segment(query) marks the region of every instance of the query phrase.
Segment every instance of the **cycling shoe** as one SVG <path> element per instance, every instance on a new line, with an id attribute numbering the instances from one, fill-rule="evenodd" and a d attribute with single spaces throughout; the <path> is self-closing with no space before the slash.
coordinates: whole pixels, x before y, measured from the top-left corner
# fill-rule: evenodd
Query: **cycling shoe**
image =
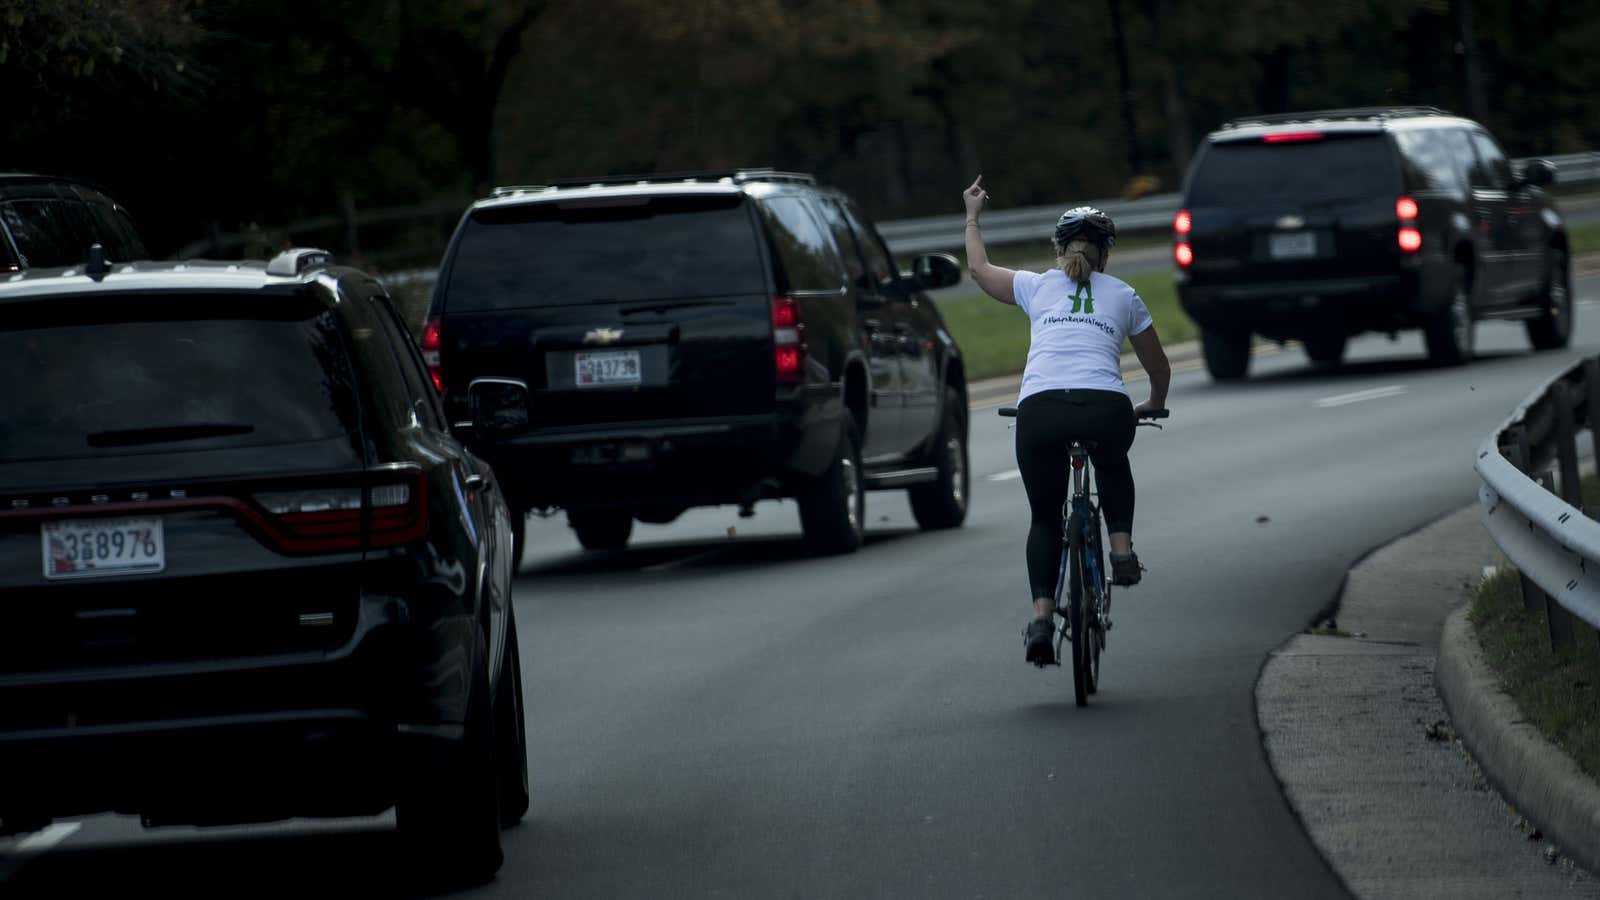
<path id="1" fill-rule="evenodd" d="M 1112 573 L 1112 583 L 1117 586 L 1133 586 L 1140 582 L 1144 568 L 1140 563 L 1136 553 L 1130 553 L 1125 556 L 1114 553 L 1110 554 Z"/>
<path id="2" fill-rule="evenodd" d="M 1037 618 L 1030 622 L 1024 632 L 1026 653 L 1026 662 L 1042 667 L 1057 664 L 1054 648 L 1054 626 L 1051 621 Z"/>

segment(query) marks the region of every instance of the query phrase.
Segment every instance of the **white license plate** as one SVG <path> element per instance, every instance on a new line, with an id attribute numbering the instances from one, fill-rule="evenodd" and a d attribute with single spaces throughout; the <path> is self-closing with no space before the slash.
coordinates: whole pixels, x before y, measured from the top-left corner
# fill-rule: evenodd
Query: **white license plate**
<path id="1" fill-rule="evenodd" d="M 112 576 L 163 571 L 165 563 L 163 522 L 160 517 L 127 517 L 122 518 L 53 520 L 42 523 L 41 534 L 44 577 L 50 580 Z"/>
<path id="2" fill-rule="evenodd" d="M 1313 257 L 1316 253 L 1316 241 L 1314 232 L 1296 232 L 1292 233 L 1274 234 L 1269 237 L 1269 254 L 1274 259 L 1297 259 Z"/>
<path id="3" fill-rule="evenodd" d="M 575 382 L 578 387 L 589 387 L 613 385 L 635 385 L 641 383 L 640 352 L 635 350 L 604 352 L 579 352 L 575 354 Z"/>

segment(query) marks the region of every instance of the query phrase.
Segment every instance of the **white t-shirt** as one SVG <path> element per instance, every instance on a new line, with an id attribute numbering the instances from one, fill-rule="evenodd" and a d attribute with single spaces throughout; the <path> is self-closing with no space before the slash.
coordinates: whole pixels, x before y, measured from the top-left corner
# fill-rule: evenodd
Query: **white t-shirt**
<path id="1" fill-rule="evenodd" d="M 1141 298 L 1125 282 L 1103 273 L 1093 273 L 1085 286 L 1071 281 L 1062 270 L 1052 269 L 1042 274 L 1017 270 L 1012 281 L 1016 303 L 1032 320 L 1031 341 L 1018 402 L 1041 390 L 1096 389 L 1127 393 L 1119 367 L 1124 339 L 1150 328 L 1154 322 Z"/>

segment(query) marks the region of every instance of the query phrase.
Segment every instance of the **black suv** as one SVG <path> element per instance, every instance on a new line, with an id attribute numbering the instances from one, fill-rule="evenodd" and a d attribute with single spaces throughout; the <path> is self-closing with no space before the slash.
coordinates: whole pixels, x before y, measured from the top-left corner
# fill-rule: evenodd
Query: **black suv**
<path id="1" fill-rule="evenodd" d="M 664 524 L 694 505 L 739 504 L 744 511 L 761 498 L 797 498 L 806 539 L 824 552 L 849 552 L 863 541 L 864 489 L 908 489 L 916 519 L 925 528 L 953 528 L 964 520 L 969 492 L 966 383 L 961 353 L 923 289 L 951 285 L 960 277 L 956 260 L 940 253 L 918 257 L 910 273 L 900 273 L 880 236 L 849 198 L 805 175 L 751 170 L 681 176 L 624 177 L 499 190 L 467 211 L 447 250 L 421 340 L 454 421 L 471 427 L 470 446 L 492 463 L 517 511 L 563 507 L 583 547 L 616 548 L 626 544 L 634 520 Z"/>
<path id="2" fill-rule="evenodd" d="M 126 210 L 101 192 L 70 179 L 24 174 L 0 174 L 0 271 L 14 272 L 29 268 L 66 267 L 86 262 L 90 245 L 100 244 L 107 259 L 117 261 L 140 260 L 148 256 Z"/>
<path id="3" fill-rule="evenodd" d="M 1561 219 L 1542 190 L 1555 176 L 1552 164 L 1538 159 L 1516 169 L 1481 124 L 1428 107 L 1339 110 L 1255 117 L 1228 123 L 1205 139 L 1189 171 L 1174 229 L 1179 296 L 1185 311 L 1200 325 L 1207 368 L 1217 380 L 1245 376 L 1252 333 L 1276 340 L 1300 340 L 1315 364 L 1339 363 L 1349 336 L 1365 332 L 1422 328 L 1430 360 L 1443 365 L 1459 364 L 1472 356 L 1474 323 L 1478 319 L 1523 319 L 1534 348 L 1564 347 L 1570 338 L 1572 313 L 1566 233 Z"/>
<path id="4" fill-rule="evenodd" d="M 528 803 L 518 648 L 511 598 L 511 521 L 491 471 L 450 436 L 417 348 L 378 282 L 317 252 L 295 250 L 264 264 L 156 263 L 29 271 L 0 285 L 0 540 L 0 831 L 28 830 L 53 818 L 110 811 L 141 815 L 147 824 L 224 824 L 303 816 L 369 815 L 397 804 L 401 834 L 433 863 L 474 878 L 489 875 L 501 864 L 499 828 L 521 817 Z"/>

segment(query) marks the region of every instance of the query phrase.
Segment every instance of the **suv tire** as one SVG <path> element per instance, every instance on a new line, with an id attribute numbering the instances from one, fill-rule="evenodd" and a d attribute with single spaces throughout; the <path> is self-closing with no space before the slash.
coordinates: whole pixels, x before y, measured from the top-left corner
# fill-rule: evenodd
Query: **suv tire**
<path id="1" fill-rule="evenodd" d="M 446 865 L 443 878 L 453 884 L 477 884 L 490 880 L 503 863 L 495 742 L 487 670 L 487 655 L 481 630 L 477 630 L 477 650 L 461 741 L 450 742 L 437 757 L 425 759 L 408 780 L 396 805 L 397 824 L 406 859 L 419 863 Z"/>
<path id="2" fill-rule="evenodd" d="M 1208 373 L 1214 380 L 1222 381 L 1243 379 L 1247 372 L 1250 359 L 1250 334 L 1246 332 L 1201 328 L 1202 349 Z"/>
<path id="3" fill-rule="evenodd" d="M 1314 365 L 1325 368 L 1338 367 L 1342 362 L 1349 336 L 1341 332 L 1319 332 L 1304 339 L 1303 344 L 1307 355 Z"/>
<path id="4" fill-rule="evenodd" d="M 1571 336 L 1573 307 L 1571 296 L 1570 273 L 1566 251 L 1552 247 L 1549 253 L 1549 267 L 1543 292 L 1543 314 L 1539 317 L 1526 322 L 1527 333 L 1532 346 L 1538 350 L 1551 350 L 1567 347 Z"/>
<path id="5" fill-rule="evenodd" d="M 1457 263 L 1450 302 L 1430 316 L 1424 327 L 1424 334 L 1429 360 L 1437 366 L 1453 366 L 1460 365 L 1472 359 L 1475 331 L 1471 305 L 1473 282 L 1471 271 L 1465 264 Z"/>
<path id="6" fill-rule="evenodd" d="M 925 530 L 946 529 L 960 526 L 964 521 L 970 496 L 970 472 L 967 437 L 960 395 L 954 389 L 946 389 L 941 428 L 935 439 L 934 451 L 938 477 L 934 482 L 912 486 L 908 492 L 913 515 L 919 526 Z"/>
<path id="7" fill-rule="evenodd" d="M 502 827 L 509 827 L 521 821 L 530 806 L 530 791 L 526 743 L 525 708 L 523 697 L 519 644 L 514 612 L 507 597 L 506 645 L 495 702 L 494 723 L 499 790 L 499 819 Z"/>
<path id="8" fill-rule="evenodd" d="M 626 511 L 604 510 L 580 510 L 568 512 L 569 524 L 574 530 L 581 545 L 587 550 L 615 550 L 625 547 L 631 534 L 633 523 L 633 516 Z"/>
<path id="9" fill-rule="evenodd" d="M 852 553 L 862 545 L 864 534 L 864 486 L 861 467 L 859 431 L 852 413 L 846 410 L 841 424 L 839 441 L 832 462 L 806 489 L 798 498 L 804 540 L 816 551 L 827 554 Z"/>

